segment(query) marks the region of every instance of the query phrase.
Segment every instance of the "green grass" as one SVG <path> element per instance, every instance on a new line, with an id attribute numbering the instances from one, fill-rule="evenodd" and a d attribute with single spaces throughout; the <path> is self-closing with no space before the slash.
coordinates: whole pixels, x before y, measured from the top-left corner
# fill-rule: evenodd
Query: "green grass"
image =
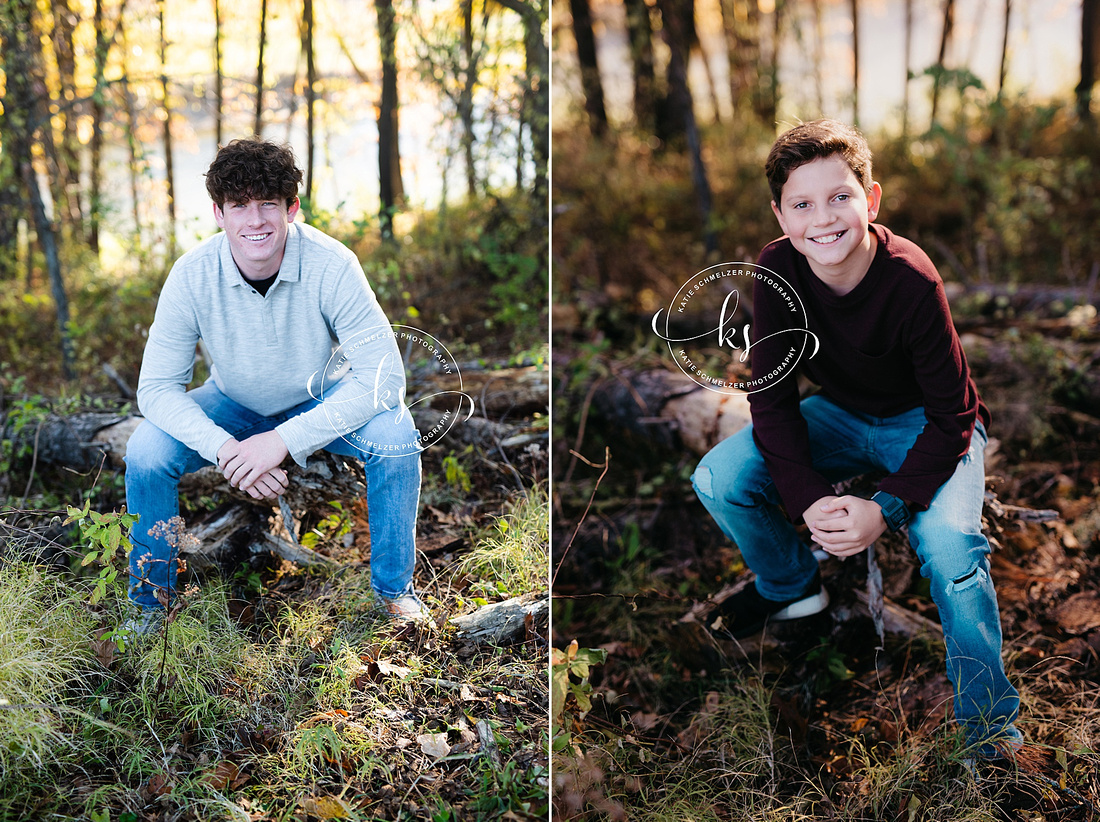
<path id="1" fill-rule="evenodd" d="M 0 819 L 125 819 L 127 813 L 153 803 L 175 819 L 242 820 L 251 812 L 285 820 L 306 809 L 344 808 L 349 819 L 419 818 L 430 800 L 461 819 L 491 819 L 512 812 L 546 814 L 546 734 L 536 726 L 548 691 L 533 673 L 541 667 L 539 652 L 475 652 L 458 671 L 445 632 L 410 642 L 376 614 L 367 575 L 356 573 L 304 579 L 315 592 L 274 608 L 266 631 L 244 630 L 230 615 L 228 589 L 212 582 L 193 593 L 166 631 L 120 654 L 107 642 L 93 652 L 93 631 L 118 625 L 124 609 L 114 589 L 97 609 L 88 607 L 88 580 L 72 580 L 28 563 L 8 562 L 0 574 Z M 473 721 L 482 719 L 497 727 L 503 770 L 490 769 L 476 747 L 439 767 L 453 780 L 446 797 L 435 797 L 435 781 L 417 777 L 433 765 L 417 741 L 423 734 L 445 733 L 451 745 L 474 740 Z M 432 682 L 457 679 L 475 688 L 475 700 L 467 703 Z"/>
<path id="2" fill-rule="evenodd" d="M 74 744 L 64 731 L 73 707 L 67 700 L 69 688 L 79 688 L 78 674 L 89 662 L 91 650 L 87 640 L 92 622 L 81 606 L 76 593 L 34 566 L 15 564 L 0 568 L 0 783 L 16 784 L 27 771 L 43 768 L 64 760 L 73 752 Z"/>
<path id="3" fill-rule="evenodd" d="M 536 485 L 524 493 L 513 503 L 511 512 L 496 518 L 494 523 L 475 535 L 473 549 L 461 562 L 459 567 L 462 572 L 481 581 L 483 590 L 512 596 L 527 592 L 545 590 L 547 584 L 549 517 L 549 500 L 544 486 Z"/>

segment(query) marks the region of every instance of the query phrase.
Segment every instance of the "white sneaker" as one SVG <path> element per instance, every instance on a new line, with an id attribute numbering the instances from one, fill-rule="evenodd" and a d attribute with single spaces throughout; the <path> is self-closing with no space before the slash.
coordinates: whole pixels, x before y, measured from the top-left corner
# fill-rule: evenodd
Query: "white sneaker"
<path id="1" fill-rule="evenodd" d="M 395 621 L 415 623 L 419 624 L 431 621 L 431 614 L 414 592 L 410 592 L 391 599 L 376 594 L 379 610 Z"/>

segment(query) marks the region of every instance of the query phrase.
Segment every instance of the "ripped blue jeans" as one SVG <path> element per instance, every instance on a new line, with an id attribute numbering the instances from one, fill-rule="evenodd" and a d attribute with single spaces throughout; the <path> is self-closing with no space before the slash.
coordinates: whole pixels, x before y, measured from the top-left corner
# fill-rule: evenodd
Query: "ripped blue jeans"
<path id="1" fill-rule="evenodd" d="M 908 526 L 909 540 L 919 559 L 921 575 L 930 580 L 932 597 L 939 611 L 947 652 L 947 672 L 955 690 L 954 713 L 971 744 L 997 738 L 1020 738 L 1014 726 L 1019 707 L 1019 694 L 1007 679 L 1001 656 L 1002 635 L 995 591 L 989 572 L 989 543 L 980 530 L 985 487 L 983 455 L 988 435 L 979 421 L 971 439 L 970 449 L 933 499 L 928 509 L 915 515 Z M 692 478 L 696 493 L 727 537 L 737 545 L 748 567 L 756 573 L 758 591 L 766 598 L 780 600 L 796 597 L 812 579 L 818 562 L 779 507 L 780 499 L 749 427 L 721 442 L 704 457 Z M 847 410 L 818 395 L 800 405 L 809 430 L 814 467 L 832 483 L 871 471 L 896 471 L 927 422 L 921 407 L 890 418 L 876 418 Z"/>

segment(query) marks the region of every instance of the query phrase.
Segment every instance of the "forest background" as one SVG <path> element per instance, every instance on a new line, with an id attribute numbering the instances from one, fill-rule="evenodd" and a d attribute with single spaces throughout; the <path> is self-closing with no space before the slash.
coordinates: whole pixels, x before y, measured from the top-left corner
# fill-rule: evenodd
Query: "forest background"
<path id="1" fill-rule="evenodd" d="M 448 621 L 505 602 L 546 603 L 548 546 L 547 227 L 549 87 L 548 6 L 539 0 L 185 2 L 181 0 L 11 0 L 0 5 L 0 735 L 0 819 L 545 818 L 548 805 L 546 635 L 536 619 L 507 639 L 473 640 Z M 253 133 L 292 145 L 305 172 L 302 217 L 352 247 L 391 322 L 421 329 L 446 347 L 465 384 L 409 355 L 409 402 L 460 389 L 477 399 L 473 418 L 425 453 L 416 584 L 435 616 L 434 626 L 404 629 L 376 615 L 368 581 L 370 539 L 353 467 L 328 462 L 338 476 L 295 475 L 290 514 L 247 504 L 217 482 L 186 486 L 180 499 L 188 527 L 209 537 L 179 536 L 191 568 L 185 601 L 157 642 L 127 650 L 113 632 L 124 616 L 124 551 L 129 546 L 120 456 L 103 433 L 134 421 L 133 390 L 160 288 L 175 257 L 216 231 L 202 176 L 218 145 Z M 206 378 L 210 364 L 198 349 L 193 386 Z"/>
<path id="2" fill-rule="evenodd" d="M 554 399 L 553 658 L 554 810 L 559 819 L 1089 819 L 1100 806 L 1100 601 L 1093 583 L 1100 568 L 1100 383 L 1098 341 L 1100 174 L 1095 95 L 1100 19 L 1098 3 L 940 0 L 563 0 L 553 8 L 554 73 L 552 278 Z M 1010 675 L 1021 689 L 1027 754 L 1011 767 L 971 776 L 966 752 L 949 725 L 950 697 L 935 607 L 904 540 L 883 538 L 876 546 L 888 618 L 883 642 L 867 609 L 867 563 L 827 561 L 821 567 L 834 602 L 828 619 L 770 627 L 763 637 L 735 645 L 708 639 L 696 621 L 710 599 L 746 578 L 744 565 L 695 498 L 689 475 L 729 419 L 744 415 L 744 402 L 699 388 L 676 370 L 671 351 L 653 332 L 651 322 L 695 272 L 722 261 L 747 261 L 778 235 L 762 165 L 774 137 L 793 123 L 821 116 L 856 122 L 867 132 L 884 195 L 879 221 L 925 248 L 944 278 L 971 369 L 994 418 L 986 512 Z M 737 365 L 715 347 L 708 362 L 719 373 Z M 683 338 L 714 328 L 681 328 Z"/>

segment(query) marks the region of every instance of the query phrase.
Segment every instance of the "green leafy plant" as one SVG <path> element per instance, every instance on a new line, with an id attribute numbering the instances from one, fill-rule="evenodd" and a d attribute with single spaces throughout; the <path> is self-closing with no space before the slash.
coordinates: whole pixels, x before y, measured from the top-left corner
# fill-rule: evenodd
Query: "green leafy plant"
<path id="1" fill-rule="evenodd" d="M 592 666 L 606 663 L 607 651 L 602 649 L 581 649 L 575 638 L 565 650 L 554 648 L 551 652 L 551 719 L 554 730 L 554 750 L 561 750 L 568 745 L 572 735 L 572 727 L 575 719 L 582 719 L 592 708 L 591 696 L 593 690 L 589 679 Z"/>
<path id="2" fill-rule="evenodd" d="M 451 488 L 464 494 L 470 492 L 471 488 L 471 481 L 468 473 L 455 455 L 452 453 L 444 458 L 443 465 L 446 482 Z"/>
<path id="3" fill-rule="evenodd" d="M 843 654 L 830 644 L 824 644 L 812 650 L 806 655 L 807 662 L 817 667 L 814 679 L 816 689 L 820 692 L 826 691 L 839 683 L 850 679 L 856 675 L 848 668 Z"/>
<path id="4" fill-rule="evenodd" d="M 89 598 L 92 605 L 97 603 L 107 594 L 107 586 L 115 583 L 120 571 L 116 565 L 120 550 L 123 561 L 127 559 L 132 547 L 129 536 L 139 516 L 122 512 L 103 513 L 90 510 L 90 499 L 82 509 L 70 506 L 65 524 L 75 523 L 80 531 L 81 538 L 87 550 L 81 562 L 83 568 L 95 563 L 100 567 L 94 588 Z"/>
<path id="5" fill-rule="evenodd" d="M 313 549 L 323 542 L 333 542 L 340 539 L 350 532 L 353 524 L 351 518 L 340 501 L 331 501 L 327 504 L 336 511 L 323 518 L 308 532 L 302 535 L 301 542 L 303 546 Z"/>

